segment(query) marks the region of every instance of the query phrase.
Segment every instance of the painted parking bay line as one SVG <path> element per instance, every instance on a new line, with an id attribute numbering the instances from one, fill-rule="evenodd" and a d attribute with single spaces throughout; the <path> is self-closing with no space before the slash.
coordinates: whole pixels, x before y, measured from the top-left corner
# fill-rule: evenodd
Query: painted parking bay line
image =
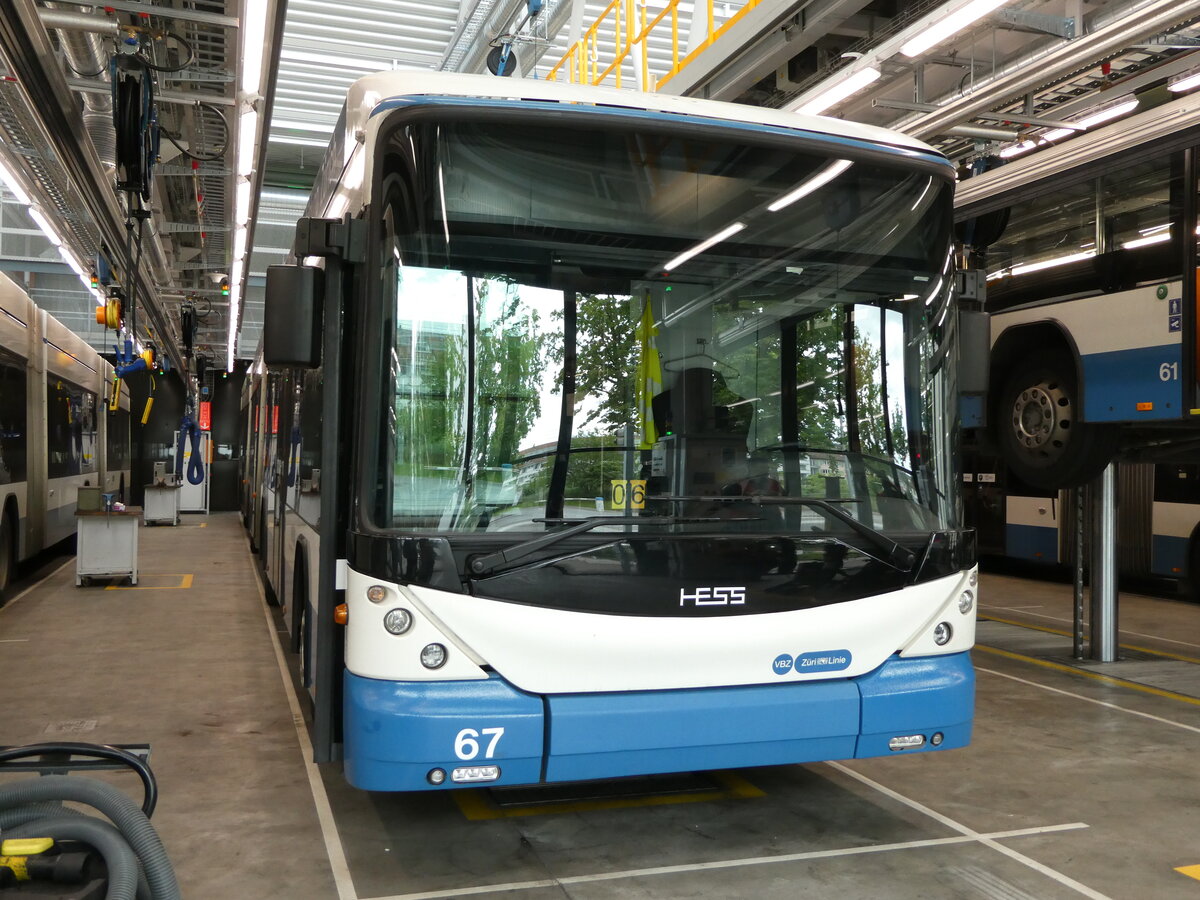
<path id="1" fill-rule="evenodd" d="M 110 584 L 105 587 L 105 591 L 122 590 L 175 590 L 190 589 L 194 578 L 194 574 L 149 574 L 139 573 L 139 585 L 127 586 L 116 584 Z M 168 583 L 144 584 L 140 582 L 153 581 L 160 581 L 168 578 Z"/>
<path id="2" fill-rule="evenodd" d="M 941 838 L 800 852 L 780 855 L 726 859 L 697 863 L 664 866 L 543 879 L 532 881 L 486 884 L 431 891 L 424 891 L 371 898 L 371 900 L 438 900 L 485 894 L 510 892 L 660 876 L 687 874 L 726 869 L 733 869 L 898 852 L 1002 840 L 1012 838 L 1086 829 L 1088 825 L 1083 823 L 1033 827 L 1001 832 L 963 834 Z M 1095 899 L 1104 896 L 1092 894 Z"/>
<path id="3" fill-rule="evenodd" d="M 1110 685 L 1125 688 L 1154 696 L 1172 700 L 1200 707 L 1200 698 L 1195 697 L 1151 686 L 1065 664 L 1037 658 L 1014 652 L 984 645 L 976 644 L 974 649 L 990 654 L 1035 665 L 1043 668 L 1079 676 Z"/>
<path id="4" fill-rule="evenodd" d="M 470 821 L 480 821 L 494 819 L 671 805 L 732 799 L 746 799 L 766 797 L 765 793 L 741 776 L 729 771 L 708 772 L 708 777 L 722 789 L 692 792 L 622 797 L 610 797 L 529 805 L 505 808 L 494 803 L 485 789 L 453 791 L 453 797 L 463 815 Z"/>

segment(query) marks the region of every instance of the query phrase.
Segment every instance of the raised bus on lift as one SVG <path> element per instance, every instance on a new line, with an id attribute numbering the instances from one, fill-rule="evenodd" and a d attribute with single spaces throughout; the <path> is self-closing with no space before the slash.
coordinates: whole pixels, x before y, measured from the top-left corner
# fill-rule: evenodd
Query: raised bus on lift
<path id="1" fill-rule="evenodd" d="M 1031 142 L 1015 149 L 1029 150 L 960 183 L 956 196 L 956 216 L 962 239 L 985 272 L 992 343 L 988 432 L 1009 468 L 1024 483 L 1052 491 L 1086 483 L 1114 459 L 1170 464 L 1193 463 L 1200 442 L 1197 361 L 1196 271 L 1198 96 L 1188 96 L 1062 140 L 1060 145 L 1038 148 Z M 1117 96 L 1111 102 L 1121 107 L 1143 101 Z"/>
<path id="2" fill-rule="evenodd" d="M 355 82 L 296 238 L 297 265 L 270 268 L 261 359 L 246 393 L 248 456 L 246 509 L 310 693 L 317 760 L 342 758 L 349 782 L 367 790 L 434 790 L 484 783 L 509 785 L 942 750 L 968 744 L 973 714 L 974 540 L 959 524 L 956 379 L 957 321 L 950 291 L 953 169 L 939 153 L 902 135 L 854 124 L 711 102 L 540 82 L 440 74 L 386 73 Z"/>
<path id="3" fill-rule="evenodd" d="M 116 409 L 110 409 L 113 390 L 113 368 L 93 348 L 42 309 L 38 308 L 21 287 L 0 273 L 0 602 L 21 561 L 75 535 L 78 488 L 96 485 L 113 494 L 128 486 L 130 474 L 129 389 L 121 382 Z"/>
<path id="4" fill-rule="evenodd" d="M 1072 560 L 1066 528 L 1072 504 L 1060 491 L 1087 483 L 1111 461 L 1120 461 L 1118 519 L 1121 574 L 1176 578 L 1195 595 L 1200 563 L 1200 493 L 1195 463 L 1200 443 L 1197 354 L 1197 149 L 1200 145 L 1200 97 L 1189 95 L 1062 140 L 1060 146 L 1020 145 L 1025 152 L 960 183 L 955 199 L 959 232 L 985 274 L 992 343 L 987 439 L 968 455 L 967 521 L 979 528 L 982 552 L 1041 562 Z M 1116 95 L 1109 107 L 1144 102 Z"/>

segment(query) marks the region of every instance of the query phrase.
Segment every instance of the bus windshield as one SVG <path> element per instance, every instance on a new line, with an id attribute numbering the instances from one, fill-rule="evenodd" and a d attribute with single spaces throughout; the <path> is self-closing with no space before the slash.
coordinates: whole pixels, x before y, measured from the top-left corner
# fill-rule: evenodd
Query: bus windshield
<path id="1" fill-rule="evenodd" d="M 951 186 L 947 169 L 870 149 L 715 128 L 671 130 L 621 119 L 601 125 L 461 121 L 401 124 L 385 137 L 376 179 L 384 378 L 381 440 L 372 516 L 379 527 L 409 532 L 537 532 L 590 517 L 614 517 L 613 525 L 588 530 L 628 529 L 631 516 L 655 519 L 644 530 L 795 533 L 842 531 L 846 512 L 875 531 L 928 533 L 957 527 L 953 365 L 955 336 L 949 301 Z M 836 502 L 840 517 L 802 497 Z"/>

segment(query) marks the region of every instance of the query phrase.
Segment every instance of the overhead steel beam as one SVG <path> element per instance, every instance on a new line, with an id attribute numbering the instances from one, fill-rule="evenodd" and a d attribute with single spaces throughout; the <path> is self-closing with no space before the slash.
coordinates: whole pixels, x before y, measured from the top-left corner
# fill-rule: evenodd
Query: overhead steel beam
<path id="1" fill-rule="evenodd" d="M 792 0 L 765 0 L 734 25 L 719 40 L 699 54 L 659 90 L 666 94 L 728 100 L 734 99 L 759 80 L 802 51 L 833 32 L 844 19 L 859 12 L 868 5 L 869 0 L 819 0 L 806 4 Z"/>
<path id="2" fill-rule="evenodd" d="M 40 119 L 48 140 L 96 225 L 105 243 L 115 258 L 125 256 L 126 242 L 125 217 L 114 188 L 105 176 L 83 125 L 77 102 L 67 84 L 40 19 L 37 6 L 30 0 L 0 0 L 0 49 Z M 166 338 L 168 356 L 177 367 L 182 367 L 176 346 L 177 337 L 155 291 L 155 287 L 144 271 L 135 271 L 133 259 L 126 257 L 124 271 L 136 280 L 138 297 L 162 343 Z"/>
<path id="3" fill-rule="evenodd" d="M 1187 20 L 1200 12 L 1200 0 L 1153 0 L 1140 8 L 1136 18 L 1114 14 L 1102 23 L 1093 24 L 1092 31 L 1068 43 L 1059 43 L 1012 61 L 995 76 L 964 97 L 956 93 L 948 95 L 935 112 L 918 116 L 891 126 L 920 139 L 943 134 L 952 126 L 967 121 L 981 111 L 1043 85 L 1076 69 L 1081 65 L 1089 64 Z"/>
<path id="4" fill-rule="evenodd" d="M 972 117 L 989 121 L 1012 123 L 1049 128 L 1064 128 L 1075 131 L 1087 130 L 1079 124 L 1018 113 L 1007 113 L 979 112 Z M 887 98 L 877 98 L 872 101 L 872 107 L 930 113 L 939 109 L 935 104 L 896 100 Z"/>
<path id="5" fill-rule="evenodd" d="M 218 106 L 236 106 L 236 99 L 228 96 L 196 92 L 187 92 L 156 89 L 154 93 L 154 100 L 158 103 L 178 104 L 191 106 L 198 102 Z M 112 95 L 112 87 L 110 83 L 91 79 L 71 78 L 66 81 L 72 89 L 83 93 L 106 94 Z"/>
<path id="6" fill-rule="evenodd" d="M 138 2 L 134 0 L 71 0 L 72 5 L 108 8 L 124 12 L 143 13 L 159 17 L 229 28 L 237 28 L 240 20 L 236 17 L 185 9 L 179 9 L 155 4 Z"/>

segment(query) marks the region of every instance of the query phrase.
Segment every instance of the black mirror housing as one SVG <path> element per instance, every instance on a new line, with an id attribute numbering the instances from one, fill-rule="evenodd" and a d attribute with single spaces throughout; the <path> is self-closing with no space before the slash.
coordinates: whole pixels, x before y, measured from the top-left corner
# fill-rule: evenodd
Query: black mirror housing
<path id="1" fill-rule="evenodd" d="M 267 267 L 263 332 L 264 362 L 269 366 L 317 368 L 321 363 L 323 288 L 323 270 L 315 267 L 296 265 L 277 265 Z"/>

